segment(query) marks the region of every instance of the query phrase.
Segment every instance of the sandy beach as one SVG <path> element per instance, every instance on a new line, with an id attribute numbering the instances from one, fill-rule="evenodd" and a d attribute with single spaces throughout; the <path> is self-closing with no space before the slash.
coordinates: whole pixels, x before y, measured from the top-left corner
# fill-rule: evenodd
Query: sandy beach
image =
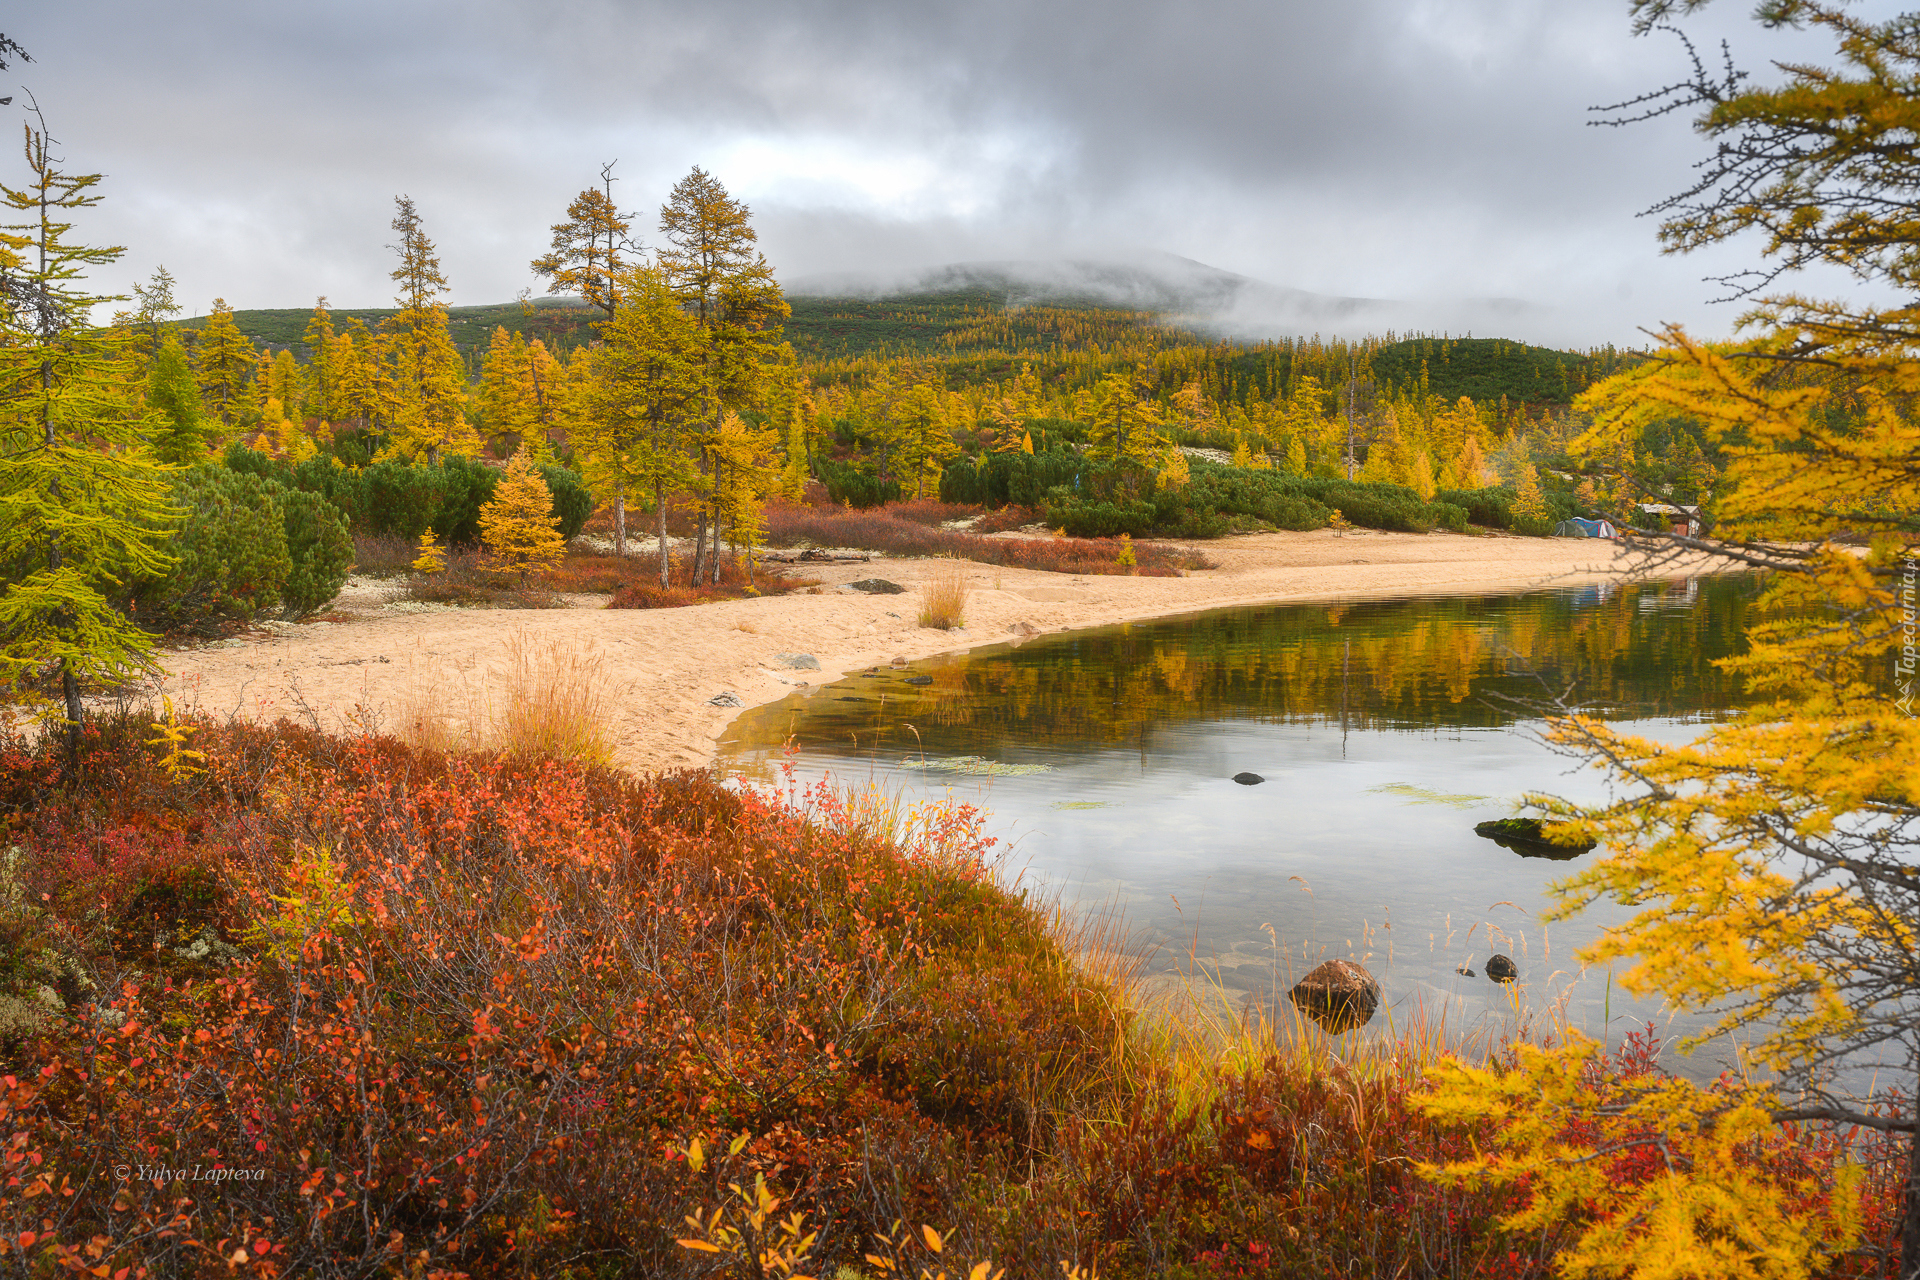
<path id="1" fill-rule="evenodd" d="M 440 609 L 390 603 L 388 585 L 355 579 L 325 621 L 262 626 L 240 638 L 159 654 L 166 676 L 155 687 L 187 707 L 268 721 L 284 716 L 331 730 L 392 727 L 408 706 L 459 704 L 480 695 L 505 671 L 514 638 L 575 649 L 600 664 L 622 766 L 645 772 L 710 763 L 727 724 L 745 709 L 879 665 L 1056 632 L 1228 606 L 1312 600 L 1520 591 L 1620 579 L 1629 567 L 1612 543 L 1588 540 L 1320 531 L 1235 537 L 1198 545 L 1218 567 L 1177 578 L 1066 575 L 969 564 L 964 630 L 942 631 L 917 626 L 921 585 L 955 563 L 947 560 L 892 559 L 793 566 L 819 583 L 818 591 L 660 610 L 607 610 L 602 597 L 576 597 L 572 608 L 547 610 Z M 904 594 L 865 594 L 844 585 L 872 577 L 899 584 Z M 811 654 L 820 669 L 792 669 L 777 655 Z"/>

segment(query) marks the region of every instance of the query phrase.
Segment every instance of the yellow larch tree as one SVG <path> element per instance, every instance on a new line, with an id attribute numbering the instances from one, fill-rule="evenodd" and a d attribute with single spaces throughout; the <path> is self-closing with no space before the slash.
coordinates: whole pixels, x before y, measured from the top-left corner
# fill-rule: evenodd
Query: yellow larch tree
<path id="1" fill-rule="evenodd" d="M 432 241 L 425 235 L 423 223 L 411 197 L 396 196 L 396 215 L 391 225 L 401 238 L 391 247 L 401 261 L 390 274 L 400 287 L 396 314 L 382 321 L 385 372 L 390 379 L 391 421 L 395 445 L 403 454 L 436 463 L 442 453 L 469 456 L 479 453 L 479 439 L 466 418 L 466 368 L 448 330 L 448 315 L 441 297 L 449 288 Z"/>
<path id="2" fill-rule="evenodd" d="M 651 498 L 655 516 L 661 586 L 672 585 L 666 522 L 669 496 L 700 481 L 692 450 L 706 424 L 713 393 L 706 350 L 707 334 L 679 304 L 663 272 L 647 265 L 623 271 L 620 302 L 604 331 L 603 347 L 590 355 L 577 355 L 572 379 L 582 410 L 573 434 L 575 453 L 582 461 L 587 482 L 603 500 L 615 494 L 644 494 Z M 624 555 L 624 528 L 620 529 L 621 551 Z"/>
<path id="3" fill-rule="evenodd" d="M 1594 421 L 1574 450 L 1596 462 L 1626 454 L 1651 420 L 1679 417 L 1698 423 L 1726 460 L 1704 535 L 1640 534 L 1650 567 L 1701 552 L 1768 573 L 1746 653 L 1723 663 L 1745 679 L 1752 704 L 1681 745 L 1619 732 L 1600 713 L 1568 706 L 1548 730 L 1561 750 L 1606 766 L 1617 800 L 1594 807 L 1534 796 L 1553 837 L 1603 841 L 1607 853 L 1558 886 L 1562 915 L 1607 898 L 1634 912 L 1581 955 L 1588 965 L 1628 962 L 1619 979 L 1630 990 L 1715 1015 L 1707 1037 L 1742 1030 L 1750 1059 L 1773 1076 L 1701 1090 L 1676 1079 L 1600 1095 L 1599 1046 L 1577 1035 L 1561 1049 L 1528 1051 L 1501 1074 L 1459 1067 L 1441 1075 L 1428 1104 L 1439 1115 L 1500 1123 L 1484 1154 L 1435 1176 L 1528 1187 L 1530 1205 L 1508 1225 L 1572 1218 L 1577 1240 L 1559 1261 L 1563 1273 L 1801 1277 L 1816 1273 L 1860 1239 L 1857 1181 L 1843 1160 L 1807 1189 L 1761 1175 L 1750 1153 L 1787 1121 L 1913 1134 L 1920 1042 L 1920 721 L 1912 620 L 1920 609 L 1920 357 L 1920 225 L 1909 202 L 1920 160 L 1906 142 L 1920 122 L 1920 59 L 1909 16 L 1874 22 L 1813 0 L 1772 12 L 1831 35 L 1840 66 L 1785 65 L 1779 87 L 1697 73 L 1670 93 L 1669 106 L 1703 109 L 1695 126 L 1717 144 L 1695 187 L 1663 206 L 1662 239 L 1683 251 L 1759 229 L 1771 264 L 1744 283 L 1766 288 L 1783 272 L 1814 264 L 1838 265 L 1897 301 L 1889 305 L 1826 302 L 1788 293 L 1759 297 L 1747 340 L 1709 345 L 1669 326 L 1652 360 L 1590 388 L 1576 403 Z M 1657 1147 L 1664 1171 L 1637 1204 L 1592 1181 L 1601 1155 Z M 1920 1275 L 1920 1146 L 1910 1138 L 1898 1274 Z M 1869 1077 L 1905 1083 L 1905 1110 L 1868 1104 L 1848 1087 Z M 1641 3 L 1642 19 L 1658 21 L 1673 5 Z"/>
<path id="4" fill-rule="evenodd" d="M 193 364 L 203 403 L 221 422 L 226 431 L 247 423 L 259 410 L 253 382 L 258 355 L 253 343 L 234 323 L 232 310 L 223 299 L 215 299 L 205 325 L 196 333 L 192 346 Z"/>
<path id="5" fill-rule="evenodd" d="M 693 487 L 702 499 L 698 512 L 694 564 L 697 581 L 704 566 L 709 581 L 718 581 L 718 519 L 712 505 L 712 486 L 705 480 L 712 440 L 719 433 L 725 411 L 752 410 L 763 394 L 770 367 L 777 362 L 781 324 L 791 312 L 757 243 L 748 206 L 731 197 L 720 181 L 697 167 L 676 183 L 661 210 L 659 226 L 666 242 L 657 253 L 658 265 L 676 297 L 705 335 L 703 358 L 707 364 L 706 382 L 711 391 L 711 416 L 695 456 L 702 476 Z M 705 542 L 712 533 L 711 561 Z"/>
<path id="6" fill-rule="evenodd" d="M 493 499 L 480 509 L 479 518 L 481 537 L 495 565 L 518 573 L 521 586 L 525 586 L 530 574 L 551 570 L 563 560 L 566 546 L 558 531 L 559 519 L 552 511 L 552 494 L 544 479 L 533 467 L 529 452 L 523 448 L 515 453 L 499 480 Z"/>
<path id="7" fill-rule="evenodd" d="M 532 271 L 549 279 L 549 293 L 574 293 L 610 321 L 619 302 L 619 282 L 622 272 L 641 247 L 630 238 L 632 214 L 619 211 L 612 195 L 614 161 L 601 166 L 601 187 L 583 189 L 567 207 L 565 222 L 553 225 L 550 251 L 531 262 Z"/>

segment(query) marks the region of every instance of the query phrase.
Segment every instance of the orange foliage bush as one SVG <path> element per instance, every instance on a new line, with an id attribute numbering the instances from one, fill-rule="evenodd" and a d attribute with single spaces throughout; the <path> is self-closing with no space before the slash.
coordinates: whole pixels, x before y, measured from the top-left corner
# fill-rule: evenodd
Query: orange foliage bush
<path id="1" fill-rule="evenodd" d="M 873 839 L 827 790 L 781 796 L 740 792 L 698 772 L 647 780 L 547 762 L 415 754 L 387 739 L 336 740 L 291 727 L 202 726 L 207 773 L 169 786 L 131 720 L 91 733 L 82 793 L 56 795 L 46 761 L 16 750 L 3 784 L 28 899 L 49 905 L 35 928 L 89 968 L 97 996 L 16 1048 L 3 1104 L 11 1185 L 0 1193 L 0 1265 L 126 1267 L 152 1275 L 675 1274 L 691 1269 L 672 1236 L 729 1179 L 761 1173 L 854 1242 L 909 1210 L 928 1217 L 934 1165 L 965 1144 L 1006 1145 L 1063 1104 L 1023 1065 L 1046 1059 L 1077 1079 L 1111 1050 L 1115 1027 L 1029 910 L 985 876 L 977 816 L 962 807 L 940 818 L 937 860 Z M 690 1172 L 681 1152 L 697 1134 L 755 1135 L 729 1166 Z M 197 886 L 192 919 L 154 926 L 182 910 L 183 886 Z M 214 941 L 196 954 L 179 941 L 204 927 Z M 899 1180 L 876 1190 L 876 1166 Z"/>
<path id="2" fill-rule="evenodd" d="M 1075 966 L 1040 912 L 987 875 L 979 815 L 961 806 L 920 812 L 907 846 L 830 790 L 747 792 L 700 772 L 645 779 L 521 756 L 452 756 L 292 727 L 198 724 L 206 771 L 171 779 L 138 716 L 89 726 L 78 786 L 62 790 L 58 757 L 15 741 L 0 750 L 0 981 L 16 994 L 31 956 L 65 956 L 58 1009 L 36 1029 L 0 1032 L 0 1275 L 556 1277 L 715 1275 L 737 1259 L 678 1247 L 687 1223 L 762 1181 L 814 1236 L 810 1274 L 853 1266 L 887 1234 L 905 1271 L 917 1223 L 949 1226 L 948 1257 L 992 1258 L 1014 1277 L 1058 1276 L 1063 1259 L 1109 1276 L 1206 1277 L 1341 1274 L 1530 1278 L 1553 1274 L 1553 1236 L 1507 1237 L 1497 1223 L 1525 1191 L 1434 1187 L 1412 1165 L 1459 1157 L 1487 1136 L 1438 1123 L 1418 1109 L 1419 1053 L 1274 1056 L 1238 1071 L 1214 1066 L 1198 1097 L 1132 1035 L 1125 1000 Z M 1904 1143 L 1803 1129 L 1753 1158 L 1820 1169 L 1846 1153 L 1872 1158 L 1873 1242 L 1897 1232 Z M 1623 1081 L 1655 1068 L 1645 1042 L 1612 1064 Z M 1838 1274 L 1885 1275 L 1886 1256 L 1861 1254 Z"/>

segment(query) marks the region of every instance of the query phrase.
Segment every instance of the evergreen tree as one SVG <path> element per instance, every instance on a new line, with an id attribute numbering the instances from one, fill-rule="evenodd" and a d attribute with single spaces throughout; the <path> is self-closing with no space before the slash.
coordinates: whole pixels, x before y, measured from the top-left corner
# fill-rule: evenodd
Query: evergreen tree
<path id="1" fill-rule="evenodd" d="M 169 478 L 145 445 L 159 415 L 141 408 L 138 384 L 127 379 L 106 334 L 87 323 L 90 308 L 106 299 L 84 293 L 79 284 L 85 268 L 110 264 L 125 251 L 118 247 L 93 248 L 70 243 L 68 215 L 96 204 L 99 175 L 69 175 L 56 168 L 44 131 L 28 127 L 24 137 L 29 183 L 18 188 L 0 184 L 0 197 L 19 219 L 0 230 L 10 291 L 0 312 L 0 565 L 6 565 L 6 591 L 0 598 L 0 669 L 10 680 L 50 673 L 59 691 L 70 764 L 77 759 L 86 688 L 120 680 L 149 665 L 152 639 L 107 599 L 130 579 L 163 572 L 170 562 L 162 544 L 177 515 L 168 503 Z"/>

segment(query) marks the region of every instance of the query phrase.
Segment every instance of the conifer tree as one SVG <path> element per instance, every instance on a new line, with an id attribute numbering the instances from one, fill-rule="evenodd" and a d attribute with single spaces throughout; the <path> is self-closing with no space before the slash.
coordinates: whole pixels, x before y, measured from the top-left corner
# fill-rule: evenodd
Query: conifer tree
<path id="1" fill-rule="evenodd" d="M 496 565 L 518 573 L 521 587 L 526 585 L 530 573 L 547 571 L 561 563 L 566 546 L 558 531 L 559 519 L 552 511 L 552 494 L 544 478 L 533 468 L 528 450 L 516 451 L 500 479 L 493 498 L 479 513 L 480 534 Z"/>
<path id="2" fill-rule="evenodd" d="M 550 278 L 549 293 L 574 293 L 611 320 L 619 301 L 619 276 L 641 247 L 630 239 L 632 214 L 619 211 L 611 196 L 613 161 L 601 166 L 601 187 L 582 190 L 567 208 L 567 221 L 553 226 L 550 251 L 530 263 L 534 273 Z"/>
<path id="3" fill-rule="evenodd" d="M 724 412 L 749 410 L 762 393 L 769 365 L 777 358 L 780 324 L 791 312 L 763 255 L 755 247 L 757 239 L 746 204 L 733 199 L 719 181 L 697 167 L 675 185 L 661 211 L 660 229 L 667 241 L 656 256 L 674 293 L 706 335 L 705 354 L 712 407 L 706 435 L 699 448 L 698 463 L 703 475 L 707 469 L 711 438 L 719 432 Z M 696 531 L 695 568 L 699 578 L 711 501 L 702 507 Z M 718 582 L 718 530 L 715 524 L 710 580 Z"/>
<path id="4" fill-rule="evenodd" d="M 671 586 L 666 520 L 669 495 L 699 480 L 692 454 L 713 398 L 706 347 L 709 335 L 680 306 L 663 272 L 643 265 L 623 272 L 620 304 L 604 330 L 604 344 L 580 382 L 586 408 L 575 448 L 585 464 L 588 481 L 602 495 L 632 491 L 650 494 L 655 512 L 661 586 Z"/>
<path id="5" fill-rule="evenodd" d="M 505 435 L 513 437 L 515 448 L 532 442 L 541 424 L 533 396 L 533 383 L 530 376 L 528 344 L 524 338 L 511 333 L 503 326 L 496 326 L 482 367 L 478 403 L 481 430 L 489 438 Z"/>
<path id="6" fill-rule="evenodd" d="M 253 343 L 234 323 L 232 310 L 223 299 L 216 298 L 206 322 L 195 337 L 192 354 L 203 402 L 213 411 L 226 431 L 247 423 L 259 409 L 253 381 L 258 355 Z"/>
<path id="7" fill-rule="evenodd" d="M 0 596 L 0 671 L 10 680 L 48 672 L 58 688 L 71 769 L 77 758 L 84 709 L 82 692 L 147 667 L 152 639 L 107 598 L 129 580 L 163 573 L 170 562 L 162 544 L 175 519 L 166 473 L 147 448 L 146 438 L 162 427 L 111 347 L 112 335 L 88 324 L 89 309 L 109 299 L 88 295 L 79 284 L 86 268 L 111 264 L 125 251 L 118 247 L 93 248 L 69 242 L 70 214 L 96 204 L 99 175 L 71 175 L 59 170 L 44 129 L 25 128 L 25 155 L 30 181 L 20 188 L 0 184 L 0 196 L 16 218 L 0 231 L 1 269 L 11 286 L 0 313 L 0 563 L 6 566 L 6 592 Z"/>
<path id="8" fill-rule="evenodd" d="M 472 457 L 480 445 L 465 416 L 465 366 L 449 335 L 447 310 L 440 297 L 449 289 L 433 243 L 425 234 L 415 203 L 405 195 L 396 197 L 396 215 L 391 225 L 400 235 L 399 243 L 389 246 L 401 259 L 390 275 L 400 285 L 396 313 L 382 322 L 391 387 L 392 423 L 401 452 L 436 464 L 443 453 Z"/>
<path id="9" fill-rule="evenodd" d="M 1770 288 L 1780 272 L 1818 263 L 1843 268 L 1874 288 L 1857 300 L 1820 301 L 1789 292 L 1759 298 L 1754 332 L 1738 343 L 1703 343 L 1669 326 L 1654 357 L 1589 389 L 1576 404 L 1594 420 L 1573 451 L 1592 462 L 1630 454 L 1651 424 L 1678 418 L 1699 423 L 1727 462 L 1713 501 L 1711 536 L 1641 534 L 1653 569 L 1704 553 L 1768 573 L 1743 655 L 1722 662 L 1758 697 L 1682 744 L 1622 733 L 1599 712 L 1567 707 L 1549 726 L 1550 742 L 1608 770 L 1612 803 L 1587 807 L 1535 796 L 1554 837 L 1603 843 L 1606 852 L 1559 886 L 1563 915 L 1605 898 L 1630 911 L 1580 957 L 1588 965 L 1628 961 L 1622 984 L 1714 1018 L 1706 1038 L 1743 1029 L 1743 1057 L 1766 1071 L 1701 1090 L 1678 1078 L 1602 1095 L 1601 1048 L 1577 1034 L 1555 1049 L 1528 1049 L 1499 1074 L 1459 1066 L 1440 1074 L 1429 1109 L 1468 1122 L 1498 1116 L 1497 1142 L 1441 1177 L 1526 1189 L 1531 1211 L 1506 1220 L 1513 1231 L 1574 1219 L 1561 1267 L 1569 1273 L 1822 1275 L 1860 1241 L 1860 1178 L 1845 1162 L 1859 1129 L 1908 1134 L 1898 1275 L 1920 1276 L 1920 1151 L 1912 1102 L 1919 1069 L 1920 724 L 1912 634 L 1920 556 L 1920 433 L 1915 426 L 1920 269 L 1911 197 L 1917 165 L 1910 139 L 1920 67 L 1911 14 L 1871 21 L 1829 2 L 1765 6 L 1762 19 L 1809 24 L 1834 38 L 1838 66 L 1780 65 L 1786 82 L 1771 87 L 1705 73 L 1626 107 L 1632 116 L 1703 107 L 1695 126 L 1715 143 L 1695 186 L 1663 206 L 1662 238 L 1671 248 L 1697 249 L 1753 228 L 1768 233 L 1760 269 L 1731 283 Z M 1785 1122 L 1836 1126 L 1837 1176 L 1798 1187 L 1743 1153 L 1777 1148 Z M 1643 1195 L 1595 1183 L 1594 1172 L 1648 1153 L 1663 1171 Z M 1845 1073 L 1903 1085 L 1904 1103 L 1890 1110 L 1854 1097 Z M 1642 2 L 1635 12 L 1656 21 L 1679 6 Z"/>
<path id="10" fill-rule="evenodd" d="M 159 460 L 170 465 L 187 466 L 205 460 L 214 431 L 204 413 L 185 348 L 176 336 L 168 335 L 158 348 L 150 367 L 147 386 L 148 404 L 160 413 L 164 425 L 158 426 L 151 440 L 152 451 Z"/>
<path id="11" fill-rule="evenodd" d="M 314 310 L 303 333 L 303 340 L 308 350 L 303 397 L 309 415 L 319 418 L 323 423 L 331 423 L 346 416 L 342 408 L 339 381 L 340 370 L 336 367 L 335 333 L 325 295 L 317 298 Z"/>
<path id="12" fill-rule="evenodd" d="M 165 267 L 160 265 L 147 285 L 136 283 L 132 286 L 138 305 L 128 319 L 145 331 L 137 350 L 150 357 L 161 345 L 161 325 L 181 313 L 183 309 L 175 296 L 175 280 Z"/>

